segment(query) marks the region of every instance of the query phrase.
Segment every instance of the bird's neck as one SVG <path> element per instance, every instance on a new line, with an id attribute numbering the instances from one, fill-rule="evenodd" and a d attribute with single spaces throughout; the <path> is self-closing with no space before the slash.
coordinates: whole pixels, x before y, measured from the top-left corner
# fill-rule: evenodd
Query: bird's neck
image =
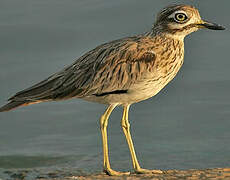
<path id="1" fill-rule="evenodd" d="M 153 37 L 157 36 L 161 36 L 163 38 L 176 39 L 174 40 L 184 41 L 184 39 L 186 35 L 185 33 L 175 33 L 175 31 L 165 31 L 165 30 L 160 27 L 162 26 L 154 26 L 148 34 L 148 35 Z"/>

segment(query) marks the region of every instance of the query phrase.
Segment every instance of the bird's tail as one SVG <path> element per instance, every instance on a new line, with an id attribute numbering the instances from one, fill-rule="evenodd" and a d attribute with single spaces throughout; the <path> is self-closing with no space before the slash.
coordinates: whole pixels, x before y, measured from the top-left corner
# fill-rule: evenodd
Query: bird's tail
<path id="1" fill-rule="evenodd" d="M 40 103 L 38 102 L 34 101 L 36 102 L 30 101 L 25 100 L 23 101 L 12 101 L 8 103 L 0 108 L 0 112 L 10 111 L 11 110 L 21 106 L 26 106 L 31 104 Z"/>
<path id="2" fill-rule="evenodd" d="M 47 101 L 53 100 L 54 92 L 54 88 L 58 87 L 56 86 L 55 85 L 59 79 L 58 77 L 53 77 L 55 78 L 48 78 L 33 86 L 17 93 L 15 95 L 8 99 L 9 103 L 1 107 L 0 108 L 0 112 L 9 111 L 16 108 L 21 106 L 25 106 L 42 102 Z"/>
<path id="3" fill-rule="evenodd" d="M 26 89 L 15 94 L 15 95 L 8 99 L 8 104 L 7 104 L 2 107 L 0 107 L 0 112 L 8 111 L 18 107 L 21 106 L 25 106 L 42 102 L 53 101 L 63 100 L 71 98 L 75 96 L 81 92 L 83 90 L 79 89 L 76 89 L 75 85 L 75 81 L 72 79 L 76 77 L 73 71 L 69 71 L 68 67 L 64 70 L 52 75 L 46 79 L 38 83 L 33 86 Z M 64 85 L 63 86 L 63 82 L 68 84 L 68 86 Z M 71 83 L 68 82 L 69 80 Z"/>

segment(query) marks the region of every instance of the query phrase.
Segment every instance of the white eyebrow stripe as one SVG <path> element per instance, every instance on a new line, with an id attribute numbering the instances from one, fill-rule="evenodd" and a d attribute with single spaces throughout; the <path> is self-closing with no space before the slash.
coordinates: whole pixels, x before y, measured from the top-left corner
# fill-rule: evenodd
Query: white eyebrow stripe
<path id="1" fill-rule="evenodd" d="M 175 16 L 175 14 L 180 13 L 182 13 L 186 15 L 187 17 L 187 13 L 185 11 L 179 10 L 177 11 L 176 11 L 169 16 L 167 17 L 170 18 L 174 18 Z"/>

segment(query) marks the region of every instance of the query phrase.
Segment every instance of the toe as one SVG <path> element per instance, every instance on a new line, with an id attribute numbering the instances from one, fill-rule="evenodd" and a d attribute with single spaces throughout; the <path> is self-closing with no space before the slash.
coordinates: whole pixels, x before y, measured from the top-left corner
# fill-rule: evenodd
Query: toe
<path id="1" fill-rule="evenodd" d="M 109 168 L 109 169 L 104 170 L 105 173 L 111 176 L 121 176 L 130 175 L 130 172 L 122 172 L 116 171 L 112 169 Z"/>
<path id="2" fill-rule="evenodd" d="M 140 168 L 141 169 L 136 169 L 135 172 L 139 174 L 161 174 L 164 172 L 160 170 L 151 170 Z"/>

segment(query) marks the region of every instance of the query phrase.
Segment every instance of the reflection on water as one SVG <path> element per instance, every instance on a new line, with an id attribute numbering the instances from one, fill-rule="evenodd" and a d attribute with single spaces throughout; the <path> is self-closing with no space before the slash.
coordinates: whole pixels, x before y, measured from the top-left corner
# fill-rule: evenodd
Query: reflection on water
<path id="1" fill-rule="evenodd" d="M 1 156 L 0 159 L 0 167 L 3 168 L 31 168 L 38 167 L 51 166 L 59 164 L 64 163 L 70 159 L 72 158 L 67 156 L 62 157 L 60 156 L 56 157 L 46 156 L 21 156 L 13 155 L 11 156 Z M 76 161 L 78 159 L 81 159 L 80 155 L 77 159 L 75 156 Z"/>
<path id="2" fill-rule="evenodd" d="M 230 87 L 229 64 L 227 48 L 229 44 L 229 31 L 215 32 L 202 30 L 186 38 L 186 46 L 185 63 L 181 71 L 172 83 L 155 97 L 143 102 L 133 105 L 130 112 L 131 127 L 137 153 L 141 163 L 147 168 L 177 169 L 223 167 L 229 166 L 230 138 L 230 131 L 229 110 L 230 100 L 229 91 Z M 159 8 L 172 3 L 166 0 L 160 2 L 146 1 L 121 1 L 87 0 L 83 2 L 73 1 L 21 1 L 12 0 L 4 2 L 4 6 L 0 6 L 0 77 L 1 89 L 0 104 L 2 105 L 9 96 L 43 79 L 67 65 L 72 63 L 74 58 L 102 43 L 108 41 L 148 30 L 153 20 L 152 14 L 156 14 Z M 38 104 L 18 109 L 14 111 L 0 114 L 0 168 L 8 169 L 27 168 L 71 168 L 95 171 L 101 170 L 102 160 L 101 140 L 98 120 L 106 106 L 78 100 L 71 100 L 66 102 L 46 103 Z M 130 156 L 124 137 L 120 128 L 121 109 L 117 108 L 113 113 L 109 125 L 109 139 L 111 163 L 115 169 L 126 170 L 131 168 Z M 212 0 L 209 4 L 200 1 L 195 2 L 201 11 L 202 15 L 221 24 L 227 24 L 225 20 L 230 2 L 220 2 Z"/>

